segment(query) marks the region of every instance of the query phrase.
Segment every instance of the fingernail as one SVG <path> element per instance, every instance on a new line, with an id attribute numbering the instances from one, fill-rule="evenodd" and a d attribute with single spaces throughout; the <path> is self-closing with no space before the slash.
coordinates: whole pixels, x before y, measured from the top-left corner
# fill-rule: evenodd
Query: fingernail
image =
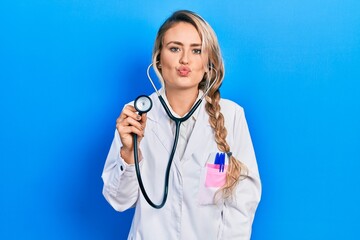
<path id="1" fill-rule="evenodd" d="M 141 116 L 139 114 L 137 117 L 137 120 L 140 120 L 141 118 Z"/>

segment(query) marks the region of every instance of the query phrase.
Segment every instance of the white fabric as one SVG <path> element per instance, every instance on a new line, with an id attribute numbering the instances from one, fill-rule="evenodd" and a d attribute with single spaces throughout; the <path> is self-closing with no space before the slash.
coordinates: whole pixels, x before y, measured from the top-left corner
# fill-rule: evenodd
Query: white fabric
<path id="1" fill-rule="evenodd" d="M 178 155 L 180 160 L 181 160 L 183 156 L 189 139 L 195 125 L 195 123 L 199 110 L 197 109 L 187 121 L 181 123 L 179 134 L 179 138 L 175 154 Z M 168 101 L 164 90 L 162 89 L 161 88 L 160 92 L 165 102 L 169 108 L 172 114 L 177 118 L 184 117 L 186 114 L 184 116 L 180 116 L 173 111 Z M 172 128 L 173 135 L 175 136 L 176 126 L 175 122 L 169 118 L 169 122 Z M 199 90 L 198 96 L 195 102 L 196 103 L 203 95 L 203 91 Z"/>
<path id="2" fill-rule="evenodd" d="M 198 115 L 182 157 L 176 154 L 170 172 L 168 201 L 162 209 L 153 209 L 145 200 L 139 189 L 134 165 L 128 165 L 120 157 L 121 142 L 117 130 L 107 158 L 102 175 L 104 183 L 103 193 L 108 202 L 118 211 L 124 211 L 134 206 L 136 208 L 128 239 L 140 239 L 175 240 L 222 239 L 229 240 L 250 239 L 253 220 L 261 195 L 261 184 L 254 152 L 243 109 L 235 103 L 228 100 L 222 99 L 220 103 L 225 120 L 225 125 L 228 132 L 227 141 L 234 156 L 248 167 L 248 177 L 238 183 L 233 200 L 214 202 L 214 194 L 218 188 L 206 188 L 204 183 L 207 172 L 206 162 L 213 163 L 215 154 L 219 151 L 216 144 L 213 131 L 208 121 L 209 117 L 205 110 L 205 102 L 202 103 L 198 110 Z M 149 197 L 156 203 L 160 203 L 163 197 L 164 176 L 174 137 L 172 126 L 156 95 L 152 93 L 153 109 L 147 114 L 148 118 L 144 136 L 140 144 L 143 157 L 141 164 L 141 172 L 143 181 Z"/>

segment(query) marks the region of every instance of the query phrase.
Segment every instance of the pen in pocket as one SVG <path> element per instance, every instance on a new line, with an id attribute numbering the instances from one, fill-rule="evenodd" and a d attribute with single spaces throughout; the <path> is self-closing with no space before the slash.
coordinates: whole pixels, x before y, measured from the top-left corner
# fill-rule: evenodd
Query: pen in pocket
<path id="1" fill-rule="evenodd" d="M 214 164 L 219 165 L 219 172 L 224 172 L 225 166 L 225 153 L 216 153 Z"/>

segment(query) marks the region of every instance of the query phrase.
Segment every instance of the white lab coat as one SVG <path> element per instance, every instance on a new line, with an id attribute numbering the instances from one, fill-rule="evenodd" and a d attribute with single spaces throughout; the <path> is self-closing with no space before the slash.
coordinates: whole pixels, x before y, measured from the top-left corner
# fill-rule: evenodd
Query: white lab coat
<path id="1" fill-rule="evenodd" d="M 261 184 L 252 143 L 243 110 L 240 106 L 231 101 L 223 99 L 220 102 L 222 115 L 224 115 L 227 132 L 227 141 L 234 156 L 248 167 L 248 177 L 239 183 L 232 200 L 214 202 L 214 194 L 218 188 L 214 187 L 206 187 L 204 183 L 206 177 L 222 177 L 220 176 L 210 176 L 209 174 L 221 175 L 226 173 L 212 173 L 207 169 L 206 164 L 214 161 L 213 156 L 219 151 L 216 144 L 213 131 L 208 120 L 208 115 L 205 110 L 205 101 L 199 106 L 196 122 L 182 159 L 175 154 L 170 173 L 168 198 L 164 207 L 160 209 L 154 209 L 147 203 L 139 189 L 134 165 L 127 165 L 120 156 L 121 142 L 117 130 L 104 167 L 102 176 L 104 183 L 103 194 L 109 203 L 118 211 L 124 211 L 132 207 L 136 207 L 128 239 L 146 240 L 150 239 L 163 240 L 204 240 L 220 239 L 229 240 L 250 239 L 253 219 L 261 194 Z M 154 203 L 159 204 L 163 197 L 165 173 L 174 138 L 169 119 L 160 103 L 156 94 L 152 94 L 153 108 L 147 115 L 147 123 L 144 136 L 140 144 L 143 157 L 140 163 L 142 178 L 147 193 Z"/>

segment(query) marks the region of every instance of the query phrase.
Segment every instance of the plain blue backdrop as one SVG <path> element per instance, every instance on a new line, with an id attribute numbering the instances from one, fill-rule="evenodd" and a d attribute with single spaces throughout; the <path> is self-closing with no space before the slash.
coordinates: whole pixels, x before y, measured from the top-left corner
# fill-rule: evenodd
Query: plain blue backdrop
<path id="1" fill-rule="evenodd" d="M 226 78 L 221 90 L 223 97 L 232 99 L 244 107 L 256 152 L 263 185 L 263 195 L 254 222 L 252 240 L 277 239 L 357 239 L 359 235 L 360 169 L 360 2 L 356 0 L 231 0 L 184 1 L 61 0 L 33 1 L 7 0 L 0 2 L 0 147 L 0 239 L 126 239 L 134 210 L 119 213 L 112 209 L 102 196 L 101 173 L 114 132 L 116 119 L 125 103 L 130 101 L 140 94 L 150 94 L 152 90 L 146 76 L 146 67 L 150 63 L 152 46 L 158 27 L 174 10 L 187 9 L 198 12 L 211 24 L 217 33 L 221 45 L 226 66 Z"/>

